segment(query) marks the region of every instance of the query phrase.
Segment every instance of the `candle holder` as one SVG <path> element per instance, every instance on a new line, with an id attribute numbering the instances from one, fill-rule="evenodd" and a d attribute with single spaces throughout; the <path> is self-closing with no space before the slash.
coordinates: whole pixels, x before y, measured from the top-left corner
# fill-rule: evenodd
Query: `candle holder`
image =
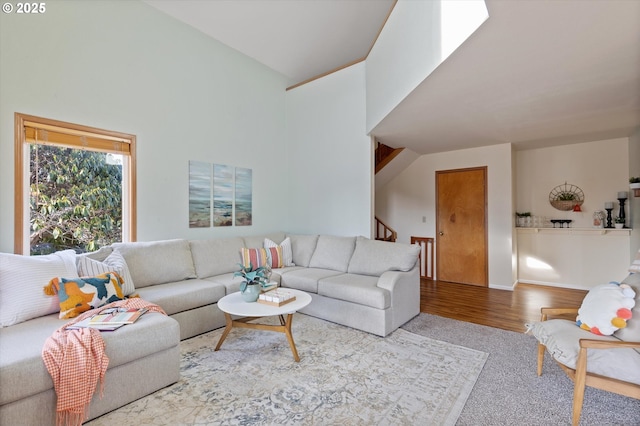
<path id="1" fill-rule="evenodd" d="M 625 207 L 626 198 L 618 198 L 619 203 L 620 205 L 620 209 L 618 217 L 623 220 L 622 223 L 625 223 L 625 212 L 624 205 Z"/>
<path id="2" fill-rule="evenodd" d="M 607 212 L 607 221 L 606 228 L 611 228 L 615 227 L 612 225 L 612 212 L 613 208 L 605 208 L 605 209 Z"/>

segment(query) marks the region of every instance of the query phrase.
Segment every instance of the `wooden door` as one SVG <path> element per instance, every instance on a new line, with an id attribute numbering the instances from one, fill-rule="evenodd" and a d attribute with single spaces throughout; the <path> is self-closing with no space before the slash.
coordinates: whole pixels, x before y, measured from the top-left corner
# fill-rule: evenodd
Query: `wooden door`
<path id="1" fill-rule="evenodd" d="M 437 280 L 483 286 L 488 286 L 487 210 L 486 167 L 442 171 L 436 171 L 436 266 Z"/>

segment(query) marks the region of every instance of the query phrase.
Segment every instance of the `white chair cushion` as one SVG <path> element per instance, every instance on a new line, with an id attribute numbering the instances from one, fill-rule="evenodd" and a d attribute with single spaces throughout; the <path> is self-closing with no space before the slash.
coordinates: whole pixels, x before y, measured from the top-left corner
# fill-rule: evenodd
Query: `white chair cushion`
<path id="1" fill-rule="evenodd" d="M 586 339 L 612 341 L 621 341 L 614 336 L 599 336 L 581 329 L 572 321 L 560 319 L 555 319 L 533 323 L 528 330 L 535 336 L 537 340 L 545 346 L 554 359 L 571 369 L 575 369 L 579 350 L 579 339 Z M 589 349 L 587 355 L 587 371 L 592 373 L 633 383 L 640 384 L 640 353 L 630 348 L 619 348 L 617 349 Z"/>

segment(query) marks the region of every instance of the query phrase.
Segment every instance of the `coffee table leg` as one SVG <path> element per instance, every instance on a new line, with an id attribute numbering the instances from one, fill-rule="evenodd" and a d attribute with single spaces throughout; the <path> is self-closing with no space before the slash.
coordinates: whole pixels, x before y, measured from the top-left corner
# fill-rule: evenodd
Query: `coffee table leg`
<path id="1" fill-rule="evenodd" d="M 286 335 L 288 341 L 295 361 L 299 363 L 300 359 L 294 342 L 291 330 L 293 314 L 287 314 L 287 318 L 284 327 L 284 332 Z"/>
<path id="2" fill-rule="evenodd" d="M 231 315 L 227 313 L 225 313 L 226 325 L 222 335 L 221 336 L 214 351 L 218 351 L 231 330 L 232 329 L 233 321 Z"/>

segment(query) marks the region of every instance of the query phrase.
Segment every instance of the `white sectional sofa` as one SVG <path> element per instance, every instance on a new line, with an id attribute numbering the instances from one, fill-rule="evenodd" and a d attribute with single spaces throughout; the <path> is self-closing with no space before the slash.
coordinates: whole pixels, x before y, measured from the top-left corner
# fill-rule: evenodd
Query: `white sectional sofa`
<path id="1" fill-rule="evenodd" d="M 292 235 L 278 232 L 268 235 L 201 240 L 172 240 L 115 244 L 85 256 L 99 262 L 106 261 L 114 250 L 125 259 L 128 271 L 120 273 L 131 280 L 139 297 L 163 307 L 168 316 L 150 312 L 133 324 L 103 335 L 110 361 L 106 376 L 104 398 L 95 395 L 90 407 L 90 418 L 94 418 L 179 380 L 179 341 L 224 326 L 224 315 L 217 307 L 217 301 L 225 295 L 239 290 L 240 278 L 232 276 L 239 268 L 241 248 L 262 248 L 265 238 L 279 244 L 287 238 L 291 247 L 293 265 L 274 269 L 271 279 L 284 287 L 295 288 L 310 293 L 313 301 L 300 312 L 382 336 L 386 336 L 419 313 L 419 247 L 405 244 L 376 241 L 361 237 L 343 237 L 324 235 Z M 39 316 L 0 329 L 0 425 L 55 424 L 56 397 L 51 379 L 41 359 L 42 346 L 49 335 L 67 321 L 59 319 L 57 313 L 47 312 Z M 3 281 L 0 256 L 0 306 L 4 288 L 17 284 Z"/>

